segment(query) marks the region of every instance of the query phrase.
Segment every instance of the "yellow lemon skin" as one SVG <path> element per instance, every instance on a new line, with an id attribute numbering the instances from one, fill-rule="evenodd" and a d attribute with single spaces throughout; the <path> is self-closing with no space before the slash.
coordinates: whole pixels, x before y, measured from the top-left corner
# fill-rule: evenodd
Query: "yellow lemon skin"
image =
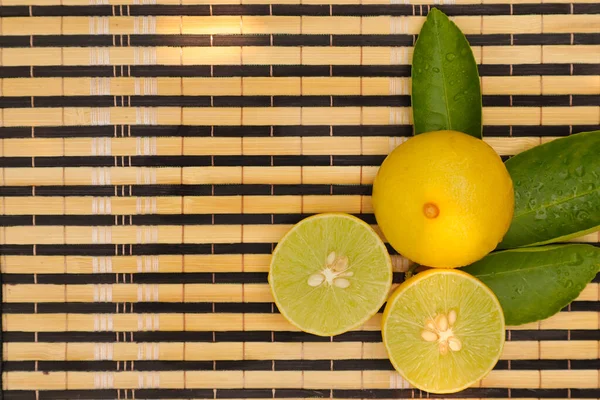
<path id="1" fill-rule="evenodd" d="M 456 131 L 435 131 L 414 136 L 393 150 L 383 162 L 374 180 L 372 200 L 377 223 L 392 247 L 402 255 L 422 265 L 439 268 L 454 268 L 467 265 L 482 258 L 496 247 L 508 230 L 514 211 L 514 192 L 511 178 L 498 154 L 484 141 Z"/>

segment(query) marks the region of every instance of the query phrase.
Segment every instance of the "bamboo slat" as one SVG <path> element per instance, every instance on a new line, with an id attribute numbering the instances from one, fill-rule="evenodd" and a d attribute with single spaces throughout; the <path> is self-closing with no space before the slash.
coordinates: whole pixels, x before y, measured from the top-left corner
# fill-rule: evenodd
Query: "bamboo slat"
<path id="1" fill-rule="evenodd" d="M 51 109 L 15 108 L 5 109 L 3 113 L 4 126 L 9 127 L 23 126 L 27 123 L 35 127 L 63 125 L 72 126 L 92 124 L 97 125 L 123 124 L 142 125 L 155 120 L 154 125 L 214 125 L 220 123 L 226 126 L 255 125 L 323 125 L 329 122 L 339 126 L 350 125 L 385 125 L 408 124 L 412 118 L 409 107 L 330 107 L 326 108 L 314 107 L 280 107 L 276 109 L 257 107 L 250 108 L 162 107 L 118 107 L 102 108 L 80 107 L 74 108 Z M 594 125 L 599 123 L 599 106 L 581 106 L 577 107 L 484 107 L 483 116 L 485 125 L 507 125 L 513 124 L 534 126 L 542 124 L 550 126 L 579 123 L 585 125 Z"/>
<path id="2" fill-rule="evenodd" d="M 332 343 L 302 343 L 266 342 L 256 343 L 250 342 L 208 343 L 182 342 L 148 343 L 45 343 L 5 343 L 3 349 L 6 361 L 92 361 L 100 359 L 119 361 L 154 359 L 168 361 L 202 361 L 269 360 L 332 360 L 387 359 L 386 350 L 381 343 L 344 342 Z M 573 341 L 569 342 L 555 341 L 521 341 L 506 343 L 501 360 L 569 359 L 574 360 L 593 359 L 598 351 L 598 341 Z"/>
<path id="3" fill-rule="evenodd" d="M 97 302 L 101 301 L 118 303 L 125 302 L 141 302 L 146 301 L 179 303 L 184 302 L 213 302 L 217 303 L 238 302 L 273 302 L 273 298 L 268 285 L 264 284 L 163 284 L 126 284 L 119 284 L 21 284 L 16 286 L 6 285 L 4 289 L 4 301 L 8 303 L 84 302 Z M 598 284 L 590 283 L 575 301 L 598 301 Z M 395 284 L 394 289 L 399 285 Z"/>
<path id="4" fill-rule="evenodd" d="M 393 33 L 418 34 L 425 19 L 421 16 L 385 17 L 381 16 L 183 16 L 156 16 L 153 23 L 153 33 L 162 34 L 298 34 L 389 34 Z M 593 28 L 600 22 L 598 15 L 486 15 L 484 16 L 456 16 L 452 19 L 460 25 L 465 34 L 534 33 L 593 33 L 597 31 Z M 59 34 L 80 35 L 89 33 L 90 17 L 8 17 L 0 18 L 3 35 L 54 35 Z M 121 35 L 128 35 L 140 33 L 139 22 L 142 17 L 124 16 L 106 16 L 103 23 L 106 27 L 106 33 Z"/>
<path id="5" fill-rule="evenodd" d="M 270 255 L 256 254 L 217 254 L 189 255 L 180 255 L 121 256 L 103 257 L 79 256 L 2 256 L 2 272 L 7 274 L 14 273 L 31 273 L 44 274 L 61 273 L 84 274 L 113 272 L 118 273 L 153 272 L 161 273 L 180 272 L 268 272 Z M 392 260 L 397 272 L 405 271 L 408 260 L 400 256 L 393 255 Z"/>
<path id="6" fill-rule="evenodd" d="M 216 330 L 272 331 L 276 332 L 299 331 L 279 314 L 241 314 L 237 313 L 225 314 L 161 314 L 157 313 L 147 314 L 59 314 L 3 314 L 4 327 L 11 330 L 26 332 L 60 332 L 64 331 L 77 332 L 104 331 L 119 332 L 168 331 L 182 331 L 185 324 L 186 331 L 197 332 L 208 332 Z M 566 329 L 595 330 L 599 329 L 597 312 L 561 312 L 545 320 L 534 323 L 509 327 L 513 330 L 543 330 L 550 329 L 559 330 Z M 376 331 L 380 329 L 381 315 L 377 314 L 355 331 Z"/>
<path id="7" fill-rule="evenodd" d="M 15 157 L 101 156 L 105 155 L 116 156 L 163 155 L 184 155 L 188 156 L 201 155 L 221 156 L 226 155 L 354 155 L 388 155 L 398 142 L 406 138 L 377 136 L 367 137 L 324 136 L 324 137 L 252 137 L 239 138 L 201 137 L 196 138 L 188 137 L 182 139 L 174 137 L 152 138 L 78 138 L 50 139 L 46 138 L 0 139 L 5 153 Z M 514 155 L 540 144 L 542 139 L 537 137 L 503 138 L 502 137 L 484 139 L 501 156 Z"/>
<path id="8" fill-rule="evenodd" d="M 182 226 L 169 225 L 135 226 L 91 226 L 87 227 L 73 226 L 20 226 L 4 228 L 5 244 L 83 244 L 104 243 L 119 244 L 144 243 L 277 243 L 293 226 L 288 224 L 269 225 L 269 226 L 247 224 L 245 225 L 206 225 L 196 226 L 192 225 Z M 597 232 L 573 241 L 595 243 L 598 239 Z M 385 242 L 385 238 L 376 225 L 371 225 Z M 324 208 L 323 212 L 331 211 Z"/>
<path id="9" fill-rule="evenodd" d="M 84 389 L 92 385 L 98 374 L 109 374 L 114 388 L 138 388 L 140 380 L 145 381 L 149 388 L 178 388 L 184 385 L 190 388 L 262 388 L 268 385 L 276 389 L 290 388 L 319 389 L 325 384 L 334 389 L 390 389 L 390 381 L 395 380 L 396 372 L 356 371 L 196 371 L 156 372 L 106 372 L 102 373 L 82 372 L 57 372 L 46 374 L 38 372 L 5 372 L 6 388 L 10 390 L 19 390 L 28 389 L 33 381 L 36 389 Z M 598 384 L 598 375 L 596 370 L 584 370 L 582 371 L 565 371 L 562 375 L 555 371 L 493 371 L 481 383 L 481 387 L 507 387 L 504 382 L 509 381 L 508 388 L 538 388 L 542 387 L 595 388 Z"/>
<path id="10" fill-rule="evenodd" d="M 306 47 L 301 53 L 299 48 L 280 47 L 184 47 L 180 49 L 168 47 L 149 48 L 96 48 L 3 48 L 2 53 L 2 62 L 4 66 L 46 66 L 61 65 L 70 66 L 85 65 L 90 58 L 100 65 L 216 65 L 253 65 L 257 64 L 274 65 L 344 65 L 348 64 L 371 65 L 409 65 L 412 59 L 412 48 L 406 47 Z M 503 60 L 510 59 L 513 64 L 560 63 L 567 58 L 575 63 L 585 63 L 598 64 L 600 59 L 600 45 L 581 45 L 576 47 L 567 45 L 546 45 L 542 53 L 542 46 L 530 45 L 528 46 L 516 46 L 472 47 L 477 63 L 485 64 L 501 64 Z"/>
<path id="11" fill-rule="evenodd" d="M 410 78 L 368 77 L 223 77 L 219 78 L 203 77 L 196 78 L 152 77 L 148 78 L 130 77 L 95 78 L 0 78 L 4 96 L 78 96 L 98 94 L 121 96 L 143 95 L 226 96 L 282 96 L 305 95 L 389 95 L 410 93 Z M 535 95 L 596 94 L 600 85 L 600 76 L 543 76 L 508 76 L 504 77 L 482 76 L 481 81 L 483 95 L 511 95 L 515 87 L 519 87 L 519 93 L 523 95 Z"/>

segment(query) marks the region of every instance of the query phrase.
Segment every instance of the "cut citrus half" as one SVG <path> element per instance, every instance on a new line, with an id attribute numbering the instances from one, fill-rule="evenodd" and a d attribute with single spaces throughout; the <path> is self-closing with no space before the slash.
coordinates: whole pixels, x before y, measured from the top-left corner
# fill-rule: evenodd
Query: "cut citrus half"
<path id="1" fill-rule="evenodd" d="M 277 306 L 282 315 L 294 325 L 303 331 L 321 336 L 331 336 L 343 333 L 361 325 L 379 310 L 388 296 L 392 281 L 392 269 L 390 257 L 382 241 L 377 234 L 368 224 L 353 216 L 341 213 L 323 213 L 306 218 L 294 226 L 280 241 L 273 252 L 268 280 Z"/>
<path id="2" fill-rule="evenodd" d="M 505 326 L 503 313 L 499 302 L 493 292 L 480 281 L 463 271 L 433 269 L 418 274 L 399 286 L 389 299 L 383 317 L 382 328 L 383 340 L 391 362 L 398 372 L 415 387 L 433 393 L 454 393 L 469 387 L 487 375 L 496 364 L 502 352 L 505 339 Z"/>

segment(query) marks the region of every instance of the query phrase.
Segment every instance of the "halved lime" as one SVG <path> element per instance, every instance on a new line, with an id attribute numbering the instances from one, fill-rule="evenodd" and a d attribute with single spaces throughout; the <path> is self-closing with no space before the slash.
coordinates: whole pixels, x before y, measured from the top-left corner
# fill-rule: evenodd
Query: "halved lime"
<path id="1" fill-rule="evenodd" d="M 323 213 L 306 218 L 294 226 L 283 238 L 274 250 L 270 266 L 269 281 L 276 305 L 284 317 L 301 330 L 320 336 L 331 336 L 343 333 L 361 325 L 379 310 L 388 296 L 392 281 L 392 269 L 390 257 L 382 241 L 377 234 L 368 224 L 353 216 L 341 213 Z"/>
<path id="2" fill-rule="evenodd" d="M 433 393 L 454 393 L 469 387 L 487 375 L 496 364 L 502 352 L 505 339 L 505 326 L 503 313 L 499 302 L 491 290 L 480 281 L 464 271 L 433 269 L 418 274 L 401 284 L 389 299 L 383 317 L 382 328 L 383 340 L 391 362 L 399 373 L 415 387 Z"/>

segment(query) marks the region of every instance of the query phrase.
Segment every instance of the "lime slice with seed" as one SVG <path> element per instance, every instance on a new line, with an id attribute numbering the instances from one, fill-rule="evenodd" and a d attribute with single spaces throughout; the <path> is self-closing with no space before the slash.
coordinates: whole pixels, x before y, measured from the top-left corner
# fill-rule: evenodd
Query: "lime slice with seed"
<path id="1" fill-rule="evenodd" d="M 270 266 L 269 281 L 276 305 L 283 316 L 302 331 L 321 336 L 331 336 L 343 333 L 361 325 L 376 313 L 384 303 L 391 287 L 392 279 L 392 269 L 390 257 L 382 241 L 374 230 L 362 220 L 348 214 L 338 213 L 325 213 L 309 217 L 299 222 L 287 233 L 274 250 Z"/>
<path id="2" fill-rule="evenodd" d="M 398 372 L 415 387 L 433 393 L 454 393 L 469 387 L 487 375 L 496 364 L 502 352 L 505 339 L 505 326 L 503 313 L 499 302 L 491 290 L 480 281 L 464 271 L 433 269 L 418 274 L 400 285 L 389 299 L 384 314 L 382 324 L 383 341 L 391 361 Z"/>

